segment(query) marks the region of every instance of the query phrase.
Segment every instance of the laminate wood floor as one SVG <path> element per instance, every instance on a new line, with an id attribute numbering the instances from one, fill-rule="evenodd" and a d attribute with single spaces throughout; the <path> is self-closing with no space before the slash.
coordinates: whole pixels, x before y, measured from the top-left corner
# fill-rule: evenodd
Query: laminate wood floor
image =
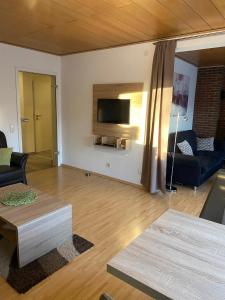
<path id="1" fill-rule="evenodd" d="M 73 205 L 73 231 L 95 244 L 93 248 L 78 257 L 72 262 L 36 286 L 24 295 L 20 295 L 11 288 L 4 280 L 0 277 L 0 300 L 76 300 L 97 300 L 102 292 L 110 293 L 116 300 L 147 300 L 151 298 L 114 277 L 106 272 L 106 263 L 116 254 L 125 247 L 166 210 L 170 208 L 189 213 L 197 216 L 200 212 L 211 186 L 211 181 L 207 182 L 196 192 L 189 188 L 179 187 L 177 194 L 151 195 L 139 188 L 96 175 L 85 177 L 82 171 L 64 167 L 59 167 L 33 172 L 28 175 L 28 183 L 32 186 L 67 201 Z"/>

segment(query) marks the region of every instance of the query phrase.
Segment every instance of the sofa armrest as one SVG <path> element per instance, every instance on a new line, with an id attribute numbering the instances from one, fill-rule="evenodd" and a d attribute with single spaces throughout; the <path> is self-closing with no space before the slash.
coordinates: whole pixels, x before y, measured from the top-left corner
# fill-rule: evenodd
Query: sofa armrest
<path id="1" fill-rule="evenodd" d="M 10 165 L 12 166 L 21 168 L 25 170 L 26 162 L 27 162 L 28 154 L 16 152 L 13 152 L 11 158 L 11 160 Z"/>
<path id="2" fill-rule="evenodd" d="M 214 142 L 214 150 L 217 151 L 225 151 L 225 141 L 223 140 L 219 140 L 215 139 Z"/>

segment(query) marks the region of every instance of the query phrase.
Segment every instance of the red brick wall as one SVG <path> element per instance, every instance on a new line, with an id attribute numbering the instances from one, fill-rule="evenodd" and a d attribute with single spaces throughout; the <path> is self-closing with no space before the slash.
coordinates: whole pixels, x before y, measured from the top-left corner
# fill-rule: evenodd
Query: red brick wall
<path id="1" fill-rule="evenodd" d="M 212 136 L 216 137 L 217 135 L 221 137 L 225 131 L 225 104 L 224 107 L 224 116 L 220 115 L 221 106 L 225 101 L 221 101 L 221 90 L 225 88 L 225 67 L 211 67 L 209 68 L 201 68 L 198 70 L 198 74 L 196 90 L 195 106 L 194 111 L 193 124 L 193 128 L 199 136 L 203 136 L 207 137 Z M 220 127 L 217 125 L 220 124 Z"/>

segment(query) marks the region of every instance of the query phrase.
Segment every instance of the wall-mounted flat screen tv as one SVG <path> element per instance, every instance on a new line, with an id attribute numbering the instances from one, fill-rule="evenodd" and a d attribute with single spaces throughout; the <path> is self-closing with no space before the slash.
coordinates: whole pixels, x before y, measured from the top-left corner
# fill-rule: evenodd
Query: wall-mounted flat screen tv
<path id="1" fill-rule="evenodd" d="M 97 104 L 97 121 L 101 123 L 124 124 L 129 124 L 130 122 L 130 99 L 98 99 Z"/>

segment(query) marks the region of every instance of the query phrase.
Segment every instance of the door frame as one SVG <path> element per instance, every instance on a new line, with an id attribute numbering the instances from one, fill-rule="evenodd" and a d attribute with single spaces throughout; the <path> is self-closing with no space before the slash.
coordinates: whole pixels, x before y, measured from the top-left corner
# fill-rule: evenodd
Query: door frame
<path id="1" fill-rule="evenodd" d="M 23 153 L 22 138 L 22 133 L 21 118 L 20 103 L 20 99 L 19 78 L 19 72 L 25 72 L 38 74 L 43 75 L 55 76 L 56 87 L 55 91 L 56 117 L 56 140 L 58 155 L 57 165 L 60 166 L 62 161 L 61 140 L 61 99 L 60 94 L 61 96 L 60 85 L 60 75 L 56 72 L 52 72 L 51 70 L 41 69 L 32 68 L 16 67 L 15 70 L 16 87 L 17 117 L 18 137 L 19 151 Z"/>

